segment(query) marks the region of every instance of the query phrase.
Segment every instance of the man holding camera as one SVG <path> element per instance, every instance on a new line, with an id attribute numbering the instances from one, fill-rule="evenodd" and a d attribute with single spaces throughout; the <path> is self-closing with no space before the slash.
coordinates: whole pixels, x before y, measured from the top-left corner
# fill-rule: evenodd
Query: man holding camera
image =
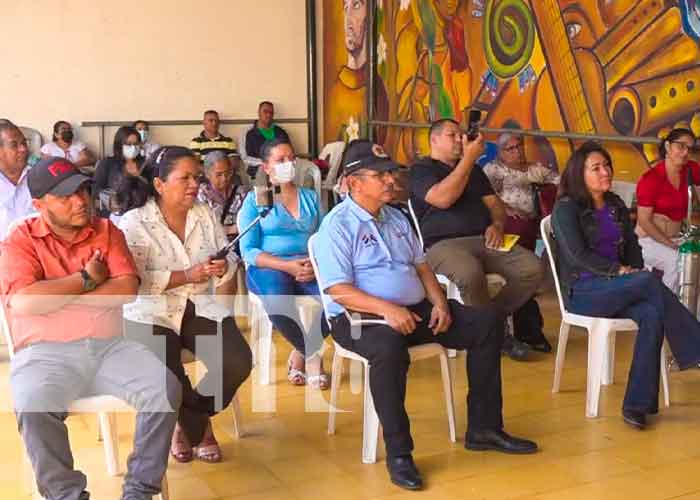
<path id="1" fill-rule="evenodd" d="M 503 314 L 511 314 L 532 297 L 541 281 L 543 272 L 540 260 L 531 252 L 517 245 L 508 251 L 499 250 L 503 243 L 506 213 L 503 203 L 494 192 L 487 178 L 476 162 L 483 150 L 483 138 L 480 134 L 471 141 L 463 133 L 458 123 L 450 119 L 443 119 L 432 123 L 430 131 L 430 156 L 419 160 L 412 166 L 410 183 L 411 199 L 420 227 L 427 253 L 427 259 L 434 272 L 445 275 L 458 286 L 464 302 L 479 307 L 492 302 Z M 507 334 L 502 351 L 513 359 L 522 360 L 527 356 L 530 347 Z M 489 296 L 486 277 L 487 273 L 497 273 L 506 280 L 506 284 L 492 300 Z"/>

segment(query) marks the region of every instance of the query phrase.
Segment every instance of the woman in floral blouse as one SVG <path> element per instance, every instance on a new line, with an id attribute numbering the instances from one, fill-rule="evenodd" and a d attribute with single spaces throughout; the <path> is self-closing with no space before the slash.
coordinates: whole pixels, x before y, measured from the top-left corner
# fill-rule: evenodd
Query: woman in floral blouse
<path id="1" fill-rule="evenodd" d="M 505 133 L 497 139 L 498 152 L 497 159 L 484 166 L 484 172 L 489 179 L 494 190 L 504 203 L 507 214 L 505 233 L 519 234 L 518 244 L 534 252 L 538 233 L 539 223 L 535 209 L 533 184 L 559 184 L 559 174 L 538 163 L 530 164 L 526 163 L 521 136 Z M 516 338 L 528 344 L 537 351 L 550 352 L 552 347 L 542 333 L 543 321 L 539 306 L 533 297 L 513 314 L 514 334 Z"/>
<path id="2" fill-rule="evenodd" d="M 236 171 L 232 162 L 239 163 L 238 159 L 231 159 L 220 151 L 213 151 L 204 157 L 203 163 L 206 182 L 201 183 L 198 195 L 199 201 L 206 204 L 212 209 L 224 228 L 227 238 L 232 239 L 239 233 L 236 224 L 237 215 L 247 194 L 251 189 L 249 185 L 244 185 L 240 176 Z"/>

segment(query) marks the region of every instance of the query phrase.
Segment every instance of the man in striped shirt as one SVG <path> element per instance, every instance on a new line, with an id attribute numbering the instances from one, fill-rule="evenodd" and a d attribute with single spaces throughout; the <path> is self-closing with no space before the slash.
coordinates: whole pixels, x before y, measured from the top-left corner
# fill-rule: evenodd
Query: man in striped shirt
<path id="1" fill-rule="evenodd" d="M 235 141 L 231 138 L 220 134 L 219 130 L 220 120 L 218 112 L 214 110 L 206 110 L 203 116 L 203 126 L 204 130 L 190 142 L 189 148 L 197 155 L 200 160 L 212 151 L 221 151 L 229 157 L 239 157 Z"/>

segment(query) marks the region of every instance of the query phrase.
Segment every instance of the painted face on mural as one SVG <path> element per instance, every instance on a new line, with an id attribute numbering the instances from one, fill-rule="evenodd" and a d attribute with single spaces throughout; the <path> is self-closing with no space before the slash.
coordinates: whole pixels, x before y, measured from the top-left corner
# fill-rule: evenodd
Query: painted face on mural
<path id="1" fill-rule="evenodd" d="M 343 0 L 344 20 L 345 46 L 348 52 L 353 54 L 361 51 L 365 43 L 365 39 L 367 19 L 367 4 L 366 0 Z"/>
<path id="2" fill-rule="evenodd" d="M 459 6 L 460 0 L 436 0 L 435 5 L 440 16 L 444 18 L 449 19 L 455 16 L 457 12 Z"/>

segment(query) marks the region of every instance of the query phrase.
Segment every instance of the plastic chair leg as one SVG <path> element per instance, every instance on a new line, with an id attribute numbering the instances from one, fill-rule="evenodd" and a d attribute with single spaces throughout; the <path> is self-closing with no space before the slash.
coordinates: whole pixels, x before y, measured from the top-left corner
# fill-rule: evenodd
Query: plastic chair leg
<path id="1" fill-rule="evenodd" d="M 269 385 L 272 379 L 272 371 L 273 369 L 271 356 L 272 346 L 272 325 L 269 319 L 270 318 L 259 316 L 257 321 L 259 325 L 258 351 L 259 367 L 259 375 L 261 385 Z"/>
<path id="2" fill-rule="evenodd" d="M 111 476 L 117 476 L 120 472 L 119 468 L 118 445 L 118 441 L 116 419 L 116 414 L 99 412 L 99 416 L 102 433 L 105 458 L 108 474 Z"/>
<path id="3" fill-rule="evenodd" d="M 235 438 L 239 440 L 243 433 L 241 426 L 241 415 L 240 404 L 239 399 L 237 393 L 233 399 L 231 403 L 232 416 L 233 422 L 233 433 Z"/>
<path id="4" fill-rule="evenodd" d="M 371 464 L 376 462 L 377 446 L 379 427 L 379 421 L 373 401 L 369 381 L 369 364 L 365 364 L 363 419 L 363 437 L 362 462 L 366 464 Z"/>
<path id="5" fill-rule="evenodd" d="M 335 432 L 335 421 L 337 410 L 337 403 L 340 384 L 342 379 L 343 363 L 343 358 L 336 353 L 333 355 L 332 367 L 330 397 L 330 402 L 327 433 L 332 436 Z"/>
<path id="6" fill-rule="evenodd" d="M 448 421 L 449 437 L 451 442 L 456 442 L 456 433 L 455 414 L 451 373 L 447 357 L 444 353 L 439 356 L 440 360 L 443 387 Z"/>
<path id="7" fill-rule="evenodd" d="M 660 357 L 661 355 L 661 368 L 660 370 L 661 382 L 664 398 L 664 404 L 667 409 L 670 405 L 669 377 L 668 368 L 668 362 L 666 352 L 665 342 L 662 346 L 661 351 Z"/>
<path id="8" fill-rule="evenodd" d="M 614 370 L 615 348 L 616 332 L 611 330 L 608 334 L 607 347 L 607 351 L 604 359 L 604 363 L 602 375 L 602 385 L 612 385 L 614 382 Z"/>
<path id="9" fill-rule="evenodd" d="M 554 378 L 553 383 L 552 392 L 555 393 L 559 392 L 560 388 L 562 372 L 565 359 L 569 333 L 570 329 L 570 325 L 562 321 L 561 323 L 557 349 L 555 364 Z"/>
<path id="10" fill-rule="evenodd" d="M 593 419 L 599 415 L 599 399 L 604 366 L 607 353 L 608 332 L 598 327 L 594 324 L 589 328 L 588 351 L 587 381 L 586 404 L 586 416 Z"/>

